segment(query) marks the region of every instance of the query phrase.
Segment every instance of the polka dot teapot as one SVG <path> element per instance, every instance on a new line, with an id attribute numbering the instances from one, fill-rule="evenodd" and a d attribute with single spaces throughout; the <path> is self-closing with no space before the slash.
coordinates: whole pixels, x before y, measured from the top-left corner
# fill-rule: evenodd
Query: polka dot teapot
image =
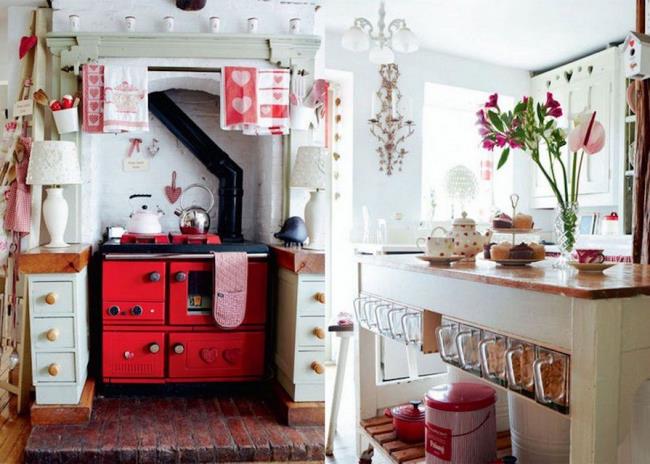
<path id="1" fill-rule="evenodd" d="M 485 235 L 480 234 L 476 229 L 476 222 L 472 219 L 467 217 L 467 213 L 463 212 L 461 217 L 454 220 L 452 224 L 452 228 L 449 235 L 453 240 L 454 255 L 462 256 L 466 259 L 470 260 L 474 260 L 476 255 L 483 251 L 483 245 L 490 243 L 492 236 L 492 231 L 488 230 Z"/>

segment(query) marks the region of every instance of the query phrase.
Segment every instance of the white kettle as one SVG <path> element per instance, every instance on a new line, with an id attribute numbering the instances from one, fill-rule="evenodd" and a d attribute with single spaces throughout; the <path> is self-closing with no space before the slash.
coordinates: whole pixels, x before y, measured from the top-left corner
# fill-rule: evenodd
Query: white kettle
<path id="1" fill-rule="evenodd" d="M 160 221 L 160 217 L 165 214 L 158 206 L 154 206 L 151 201 L 152 194 L 132 194 L 129 199 L 132 209 L 127 225 L 127 232 L 137 234 L 158 234 L 162 233 L 162 227 Z"/>

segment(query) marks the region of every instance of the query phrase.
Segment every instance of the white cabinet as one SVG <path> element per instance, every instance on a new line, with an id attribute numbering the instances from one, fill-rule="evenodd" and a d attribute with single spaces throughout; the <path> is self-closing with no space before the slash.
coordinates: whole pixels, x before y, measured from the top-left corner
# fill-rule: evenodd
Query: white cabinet
<path id="1" fill-rule="evenodd" d="M 612 47 L 603 51 L 536 76 L 532 80 L 532 96 L 538 101 L 543 103 L 546 98 L 546 92 L 551 92 L 561 104 L 565 114 L 557 121 L 560 127 L 569 130 L 571 120 L 578 114 L 586 110 L 597 111 L 597 118 L 604 125 L 607 138 L 607 142 L 602 151 L 594 155 L 585 155 L 582 169 L 579 202 L 580 206 L 600 206 L 617 205 L 618 187 L 615 176 L 619 129 L 624 115 L 620 110 L 618 87 L 623 78 L 620 69 L 620 61 L 617 48 Z M 532 206 L 538 208 L 553 208 L 557 203 L 543 174 L 530 163 L 533 174 L 532 189 Z M 569 179 L 571 174 L 571 165 L 567 146 L 563 156 Z M 545 167 L 550 167 L 547 154 L 544 150 L 540 155 Z M 561 183 L 562 172 L 557 162 L 554 166 L 556 176 Z"/>
<path id="2" fill-rule="evenodd" d="M 296 273 L 281 267 L 278 271 L 277 296 L 277 338 L 275 360 L 278 371 L 278 380 L 294 401 L 324 401 L 324 383 L 325 337 L 327 329 L 325 322 L 325 276 L 321 274 Z"/>
<path id="3" fill-rule="evenodd" d="M 78 404 L 86 380 L 89 355 L 88 342 L 88 310 L 87 267 L 77 273 L 43 274 L 27 274 L 29 302 L 32 355 L 32 372 L 37 404 Z"/>

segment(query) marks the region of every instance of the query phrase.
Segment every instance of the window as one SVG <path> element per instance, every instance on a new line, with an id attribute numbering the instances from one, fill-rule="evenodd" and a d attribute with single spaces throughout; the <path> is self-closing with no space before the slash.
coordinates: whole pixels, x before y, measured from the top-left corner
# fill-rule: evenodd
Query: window
<path id="1" fill-rule="evenodd" d="M 423 220 L 448 221 L 453 217 L 459 217 L 463 209 L 468 215 L 478 221 L 487 222 L 494 209 L 495 185 L 493 172 L 496 168 L 493 158 L 498 152 L 493 153 L 483 149 L 480 144 L 480 138 L 476 124 L 476 111 L 488 99 L 489 93 L 463 88 L 430 83 L 426 83 L 423 114 L 422 200 L 421 216 Z M 447 192 L 446 181 L 449 170 L 458 165 L 466 166 L 475 176 L 477 188 L 475 198 L 464 201 L 450 197 Z M 499 104 L 503 109 L 513 106 L 513 97 L 499 96 Z"/>

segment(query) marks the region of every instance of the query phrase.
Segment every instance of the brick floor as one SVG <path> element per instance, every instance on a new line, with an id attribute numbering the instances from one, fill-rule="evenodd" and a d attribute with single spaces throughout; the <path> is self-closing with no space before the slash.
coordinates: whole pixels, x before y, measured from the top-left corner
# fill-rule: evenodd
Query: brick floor
<path id="1" fill-rule="evenodd" d="M 104 396 L 96 398 L 92 418 L 88 425 L 37 426 L 33 428 L 25 450 L 25 463 L 71 463 L 78 462 L 103 464 L 124 463 L 175 463 L 244 462 L 276 462 L 281 461 L 324 462 L 324 427 L 289 427 L 277 422 L 270 399 L 259 399 L 260 391 L 245 394 L 220 393 L 173 396 Z"/>

